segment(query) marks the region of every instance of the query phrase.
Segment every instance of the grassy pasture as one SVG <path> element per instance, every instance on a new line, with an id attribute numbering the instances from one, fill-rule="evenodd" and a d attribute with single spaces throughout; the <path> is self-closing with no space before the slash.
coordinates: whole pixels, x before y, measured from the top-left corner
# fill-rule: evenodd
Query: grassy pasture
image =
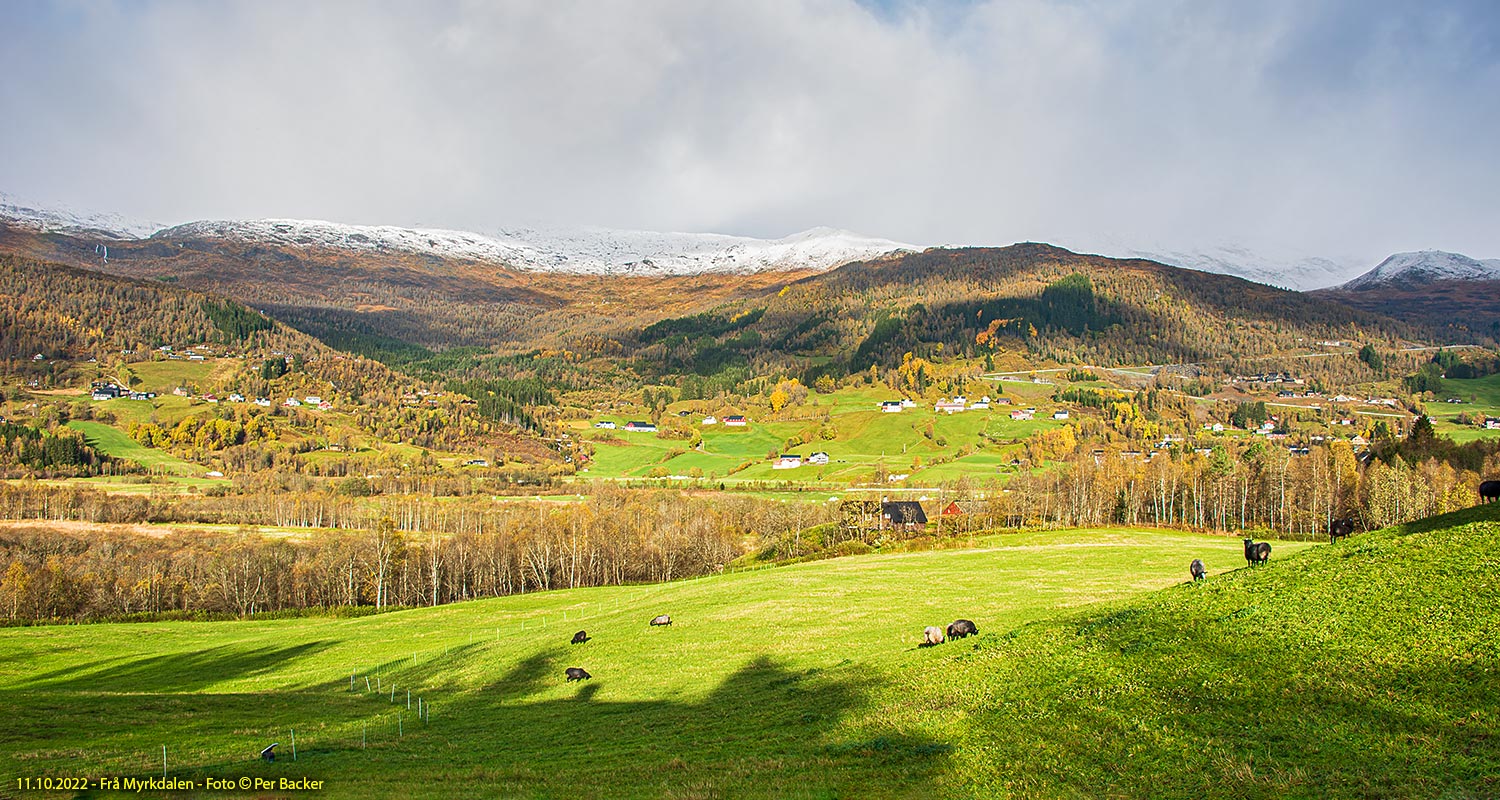
<path id="1" fill-rule="evenodd" d="M 994 441 L 1022 440 L 1036 433 L 1066 424 L 1043 418 L 1029 421 L 1010 420 L 1011 405 L 950 415 L 935 413 L 930 403 L 895 414 L 881 413 L 878 402 L 897 397 L 885 390 L 845 389 L 831 395 L 818 395 L 794 411 L 798 418 L 756 419 L 746 429 L 699 425 L 703 414 L 694 413 L 684 419 L 701 436 L 702 446 L 694 449 L 689 441 L 660 439 L 655 434 L 596 430 L 591 426 L 602 418 L 622 425 L 629 418 L 611 414 L 575 424 L 577 433 L 595 444 L 595 456 L 586 475 L 591 478 L 640 478 L 659 468 L 670 474 L 689 475 L 695 470 L 724 482 L 781 481 L 849 483 L 872 480 L 879 464 L 889 473 L 911 474 L 914 480 L 950 480 L 964 474 L 980 478 L 1000 475 L 1015 453 Z M 820 451 L 829 453 L 830 464 L 775 470 L 768 454 L 786 452 L 807 456 Z M 795 436 L 804 440 L 804 444 L 786 447 Z M 819 436 L 823 429 L 831 430 L 832 440 Z M 1034 394 L 1031 384 L 1015 384 Z M 959 456 L 961 447 L 973 452 Z"/>
<path id="2" fill-rule="evenodd" d="M 164 451 L 143 446 L 117 428 L 98 422 L 74 420 L 67 425 L 82 432 L 87 443 L 103 454 L 133 461 L 149 469 L 182 476 L 202 476 L 206 468 L 178 458 Z"/>
<path id="3" fill-rule="evenodd" d="M 1500 374 L 1475 379 L 1445 379 L 1442 399 L 1456 396 L 1466 402 L 1459 404 L 1450 404 L 1440 401 L 1427 404 L 1427 412 L 1432 415 L 1435 429 L 1439 434 L 1448 436 L 1461 443 L 1500 435 L 1500 431 L 1479 429 L 1469 426 L 1460 426 L 1452 421 L 1460 412 L 1500 418 Z"/>
<path id="4" fill-rule="evenodd" d="M 160 775 L 160 747 L 169 745 L 169 773 L 183 777 L 303 774 L 329 780 L 324 796 L 715 797 L 929 796 L 964 739 L 926 721 L 934 709 L 912 696 L 912 683 L 950 680 L 978 643 L 1003 642 L 1025 625 L 1103 601 L 1132 597 L 1183 581 L 1189 559 L 1202 556 L 1216 573 L 1242 565 L 1238 540 L 1174 532 L 1103 530 L 994 536 L 980 549 L 863 556 L 654 586 L 568 590 L 393 613 L 371 618 L 49 627 L 0 630 L 0 703 L 18 711 L 0 722 L 0 763 L 9 775 Z M 981 637 L 930 649 L 916 648 L 922 626 L 959 617 L 978 621 Z M 296 728 L 300 759 L 260 765 L 253 755 L 271 740 L 286 743 Z M 420 724 L 404 704 L 407 688 L 432 705 L 431 722 Z M 562 681 L 564 666 L 586 667 L 595 677 L 578 685 Z M 1293 561 L 1308 545 L 1278 543 L 1275 558 Z M 646 621 L 659 612 L 673 614 L 674 626 L 649 629 Z M 580 627 L 595 637 L 583 646 L 566 643 Z M 383 691 L 364 691 L 367 677 Z"/>

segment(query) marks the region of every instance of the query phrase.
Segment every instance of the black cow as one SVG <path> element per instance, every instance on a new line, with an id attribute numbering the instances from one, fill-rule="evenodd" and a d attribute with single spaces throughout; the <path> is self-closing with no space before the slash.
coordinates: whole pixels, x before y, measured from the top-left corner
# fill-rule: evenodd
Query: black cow
<path id="1" fill-rule="evenodd" d="M 1268 560 L 1271 550 L 1270 544 L 1265 542 L 1256 543 L 1252 538 L 1243 538 L 1244 548 L 1244 552 L 1248 565 L 1253 566 L 1264 563 Z"/>
<path id="2" fill-rule="evenodd" d="M 567 682 L 586 680 L 592 677 L 586 670 L 576 667 L 570 667 L 565 670 Z"/>
<path id="3" fill-rule="evenodd" d="M 946 631 L 947 637 L 951 639 L 964 638 L 968 636 L 978 634 L 977 626 L 972 621 L 965 619 L 959 619 L 948 625 Z"/>
<path id="4" fill-rule="evenodd" d="M 1486 503 L 1496 499 L 1500 499 L 1500 480 L 1490 480 L 1482 482 L 1479 486 L 1479 493 L 1482 501 Z"/>
<path id="5" fill-rule="evenodd" d="M 660 615 L 652 619 L 649 624 L 652 626 L 670 626 L 672 622 L 670 615 Z"/>
<path id="6" fill-rule="evenodd" d="M 1331 524 L 1329 533 L 1330 543 L 1335 543 L 1341 539 L 1348 537 L 1353 533 L 1355 528 L 1354 521 L 1350 518 L 1346 517 L 1334 520 Z"/>
<path id="7" fill-rule="evenodd" d="M 586 633 L 586 631 L 580 630 L 574 634 L 570 643 L 571 644 L 576 644 L 585 643 L 589 638 Z"/>
<path id="8" fill-rule="evenodd" d="M 1193 580 L 1195 581 L 1204 579 L 1206 576 L 1206 568 L 1201 560 L 1194 558 L 1190 564 L 1190 572 Z"/>

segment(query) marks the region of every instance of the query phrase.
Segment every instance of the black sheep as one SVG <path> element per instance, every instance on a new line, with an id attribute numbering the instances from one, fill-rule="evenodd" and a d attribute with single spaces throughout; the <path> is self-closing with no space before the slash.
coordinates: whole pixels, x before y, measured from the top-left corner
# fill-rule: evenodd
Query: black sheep
<path id="1" fill-rule="evenodd" d="M 1263 542 L 1257 543 L 1251 538 L 1246 538 L 1243 540 L 1244 546 L 1244 553 L 1248 565 L 1253 566 L 1264 563 L 1268 560 L 1271 550 L 1270 544 Z"/>
<path id="2" fill-rule="evenodd" d="M 1478 489 L 1482 502 L 1489 502 L 1500 497 L 1500 480 L 1489 480 L 1481 483 Z"/>
<path id="3" fill-rule="evenodd" d="M 570 667 L 565 670 L 567 682 L 586 680 L 592 677 L 586 670 L 576 667 Z"/>
<path id="4" fill-rule="evenodd" d="M 1190 564 L 1190 572 L 1193 580 L 1195 581 L 1204 579 L 1206 576 L 1206 568 L 1201 560 L 1194 558 Z"/>
<path id="5" fill-rule="evenodd" d="M 972 635 L 978 635 L 977 627 L 972 621 L 965 619 L 959 619 L 948 625 L 946 630 L 947 638 L 951 639 L 962 638 Z"/>
<path id="6" fill-rule="evenodd" d="M 1350 536 L 1354 531 L 1354 523 L 1352 519 L 1346 517 L 1334 520 L 1331 524 L 1329 533 L 1330 543 L 1335 543 L 1341 539 Z"/>
<path id="7" fill-rule="evenodd" d="M 580 630 L 574 634 L 570 643 L 571 644 L 576 644 L 585 643 L 589 637 L 587 636 L 586 631 Z"/>

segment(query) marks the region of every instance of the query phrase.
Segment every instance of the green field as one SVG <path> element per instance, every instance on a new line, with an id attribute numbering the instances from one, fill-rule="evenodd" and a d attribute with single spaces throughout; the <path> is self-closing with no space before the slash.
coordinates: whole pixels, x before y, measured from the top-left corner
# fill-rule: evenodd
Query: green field
<path id="1" fill-rule="evenodd" d="M 608 415 L 576 423 L 575 434 L 594 443 L 595 456 L 583 478 L 641 478 L 658 469 L 668 475 L 695 475 L 728 482 L 766 481 L 821 482 L 840 484 L 873 480 L 878 465 L 889 474 L 908 474 L 917 482 L 951 480 L 961 475 L 992 478 L 1003 474 L 1020 449 L 1006 444 L 1066 424 L 1045 418 L 1051 406 L 1040 397 L 1027 399 L 1007 386 L 1006 394 L 1041 408 L 1035 421 L 1013 421 L 1008 414 L 1015 406 L 1000 405 L 951 415 L 934 412 L 931 402 L 893 415 L 878 410 L 879 401 L 899 398 L 889 391 L 860 389 L 815 396 L 806 405 L 767 421 L 754 418 L 747 428 L 699 425 L 703 414 L 696 412 L 681 420 L 701 435 L 701 447 L 693 448 L 688 440 L 659 439 L 655 434 L 625 432 L 622 424 L 635 417 Z M 819 451 L 829 453 L 830 464 L 774 470 L 769 454 L 787 452 L 807 456 Z M 622 428 L 610 431 L 594 430 L 593 424 L 602 419 L 616 422 Z M 1056 387 L 1020 385 L 1028 396 Z M 788 448 L 793 437 L 801 437 L 806 443 Z M 819 432 L 827 429 L 833 438 L 824 440 Z"/>
<path id="2" fill-rule="evenodd" d="M 1324 546 L 1278 543 L 1268 566 L 1244 569 L 1237 539 L 1160 531 L 1106 530 L 988 536 L 980 549 L 862 556 L 653 586 L 567 590 L 351 619 L 43 627 L 0 631 L 0 702 L 17 711 L 0 724 L 7 775 L 160 775 L 162 745 L 176 778 L 313 776 L 329 797 L 1490 797 L 1500 789 L 1500 571 L 1499 504 Z M 932 648 L 916 647 L 922 625 L 974 618 L 982 635 Z M 1201 586 L 1183 581 L 1189 558 L 1203 557 L 1214 574 Z M 281 741 L 284 758 L 273 765 L 255 761 L 256 751 Z M 570 685 L 561 673 L 569 665 L 588 669 L 593 680 Z M 406 706 L 406 691 L 431 707 L 427 722 Z M 671 628 L 645 625 L 657 613 L 673 614 Z M 583 646 L 566 644 L 577 628 L 594 637 Z M 295 728 L 299 760 L 287 760 Z"/>
<path id="3" fill-rule="evenodd" d="M 1443 397 L 1457 397 L 1465 402 L 1458 404 L 1449 404 L 1440 401 L 1428 404 L 1427 411 L 1433 416 L 1435 430 L 1442 435 L 1448 436 L 1461 443 L 1480 439 L 1500 436 L 1500 431 L 1457 425 L 1452 421 L 1460 412 L 1500 418 L 1500 374 L 1474 379 L 1445 379 Z"/>
<path id="4" fill-rule="evenodd" d="M 82 432 L 88 444 L 106 455 L 133 461 L 153 471 L 182 476 L 202 476 L 206 468 L 178 458 L 164 451 L 147 447 L 131 439 L 119 429 L 97 422 L 74 420 L 67 425 Z"/>
<path id="5" fill-rule="evenodd" d="M 935 730 L 926 705 L 909 703 L 913 682 L 948 680 L 976 652 L 969 642 L 917 649 L 922 626 L 968 616 L 980 624 L 980 643 L 1000 645 L 1024 625 L 1102 601 L 1134 596 L 1182 581 L 1188 559 L 1202 556 L 1216 572 L 1243 565 L 1238 540 L 1181 533 L 1111 530 L 1020 534 L 989 538 L 983 549 L 855 557 L 656 586 L 570 590 L 359 618 L 225 623 L 166 623 L 13 629 L 1 631 L 0 700 L 22 712 L 0 724 L 8 752 L 0 757 L 10 775 L 159 774 L 160 747 L 167 744 L 169 773 L 180 776 L 309 775 L 329 780 L 327 797 L 446 797 L 479 794 L 572 797 L 925 795 L 925 782 L 947 773 L 958 738 L 946 712 Z M 287 742 L 297 730 L 299 761 L 259 765 L 252 756 L 269 741 Z M 404 704 L 407 688 L 432 705 L 430 722 L 420 723 Z M 595 677 L 579 686 L 561 680 L 566 666 L 583 666 Z M 1276 558 L 1291 560 L 1308 545 L 1277 543 Z M 674 615 L 671 628 L 650 628 L 644 623 L 659 612 Z M 588 629 L 594 640 L 571 648 L 567 638 L 578 628 Z M 365 692 L 366 677 L 383 688 Z"/>
<path id="6" fill-rule="evenodd" d="M 131 388 L 142 391 L 153 391 L 161 395 L 169 395 L 175 387 L 192 388 L 196 385 L 209 382 L 216 373 L 226 374 L 240 367 L 244 363 L 236 359 L 210 359 L 199 362 L 183 359 L 142 362 L 129 365 L 128 372 L 137 380 L 132 382 Z"/>

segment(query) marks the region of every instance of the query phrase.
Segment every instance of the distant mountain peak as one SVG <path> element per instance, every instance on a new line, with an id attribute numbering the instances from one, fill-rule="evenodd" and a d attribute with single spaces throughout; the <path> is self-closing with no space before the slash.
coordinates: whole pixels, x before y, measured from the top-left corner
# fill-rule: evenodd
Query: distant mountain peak
<path id="1" fill-rule="evenodd" d="M 1391 286 L 1416 286 L 1441 281 L 1500 280 L 1500 259 L 1479 260 L 1461 254 L 1435 250 L 1395 253 L 1369 271 L 1338 287 L 1347 290 L 1360 290 Z"/>

